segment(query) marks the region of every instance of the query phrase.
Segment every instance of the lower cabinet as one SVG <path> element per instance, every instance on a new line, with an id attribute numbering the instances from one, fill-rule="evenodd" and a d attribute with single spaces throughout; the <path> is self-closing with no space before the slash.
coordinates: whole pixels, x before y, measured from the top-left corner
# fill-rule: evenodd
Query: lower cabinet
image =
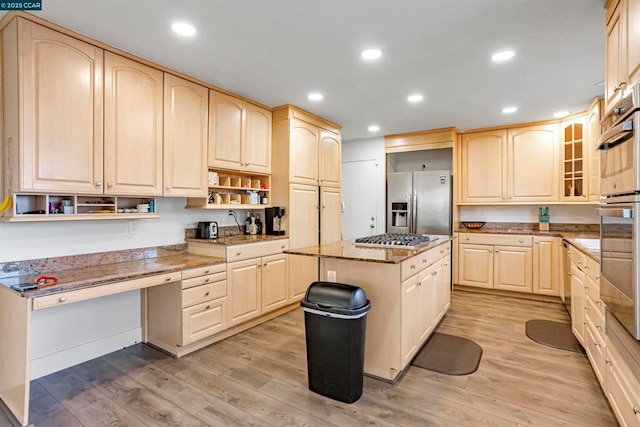
<path id="1" fill-rule="evenodd" d="M 605 394 L 617 419 L 622 427 L 640 427 L 640 384 L 632 371 L 621 356 L 620 351 L 608 341 L 607 349 L 605 377 Z"/>
<path id="2" fill-rule="evenodd" d="M 571 299 L 571 313 L 572 331 L 580 343 L 585 347 L 585 329 L 584 298 L 585 276 L 583 271 L 579 269 L 575 263 L 571 262 L 570 267 Z"/>
<path id="3" fill-rule="evenodd" d="M 288 254 L 276 254 L 227 264 L 227 273 L 229 293 L 229 301 L 228 322 L 229 326 L 237 325 L 268 312 L 289 304 L 288 291 Z"/>
<path id="4" fill-rule="evenodd" d="M 458 247 L 457 284 L 475 287 L 558 296 L 560 295 L 559 276 L 559 259 L 561 239 L 556 237 L 516 235 L 507 235 L 476 233 L 458 233 Z"/>
<path id="5" fill-rule="evenodd" d="M 183 271 L 181 281 L 148 288 L 146 293 L 147 342 L 174 354 L 178 348 L 192 343 L 222 331 L 228 327 L 226 312 L 228 300 L 227 295 L 226 264 L 220 264 Z"/>
<path id="6" fill-rule="evenodd" d="M 450 254 L 429 266 L 401 283 L 402 331 L 401 344 L 403 364 L 408 364 L 431 334 L 450 306 Z"/>

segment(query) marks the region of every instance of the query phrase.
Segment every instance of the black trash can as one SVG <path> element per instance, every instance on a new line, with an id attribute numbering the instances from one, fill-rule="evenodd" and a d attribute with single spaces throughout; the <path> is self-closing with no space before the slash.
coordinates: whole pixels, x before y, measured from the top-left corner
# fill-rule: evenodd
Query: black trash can
<path id="1" fill-rule="evenodd" d="M 309 287 L 301 303 L 305 313 L 305 325 L 309 390 L 342 402 L 353 403 L 361 397 L 363 385 L 363 374 L 366 322 L 366 316 L 371 306 L 363 289 L 352 285 L 329 282 L 314 282 Z"/>

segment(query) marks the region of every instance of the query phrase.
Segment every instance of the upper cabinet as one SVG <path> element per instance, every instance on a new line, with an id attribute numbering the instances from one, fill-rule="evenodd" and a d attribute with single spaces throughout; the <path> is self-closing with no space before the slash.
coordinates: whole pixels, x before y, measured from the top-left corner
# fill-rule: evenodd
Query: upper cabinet
<path id="1" fill-rule="evenodd" d="M 607 13 L 606 20 L 605 83 L 605 110 L 607 111 L 621 98 L 622 94 L 640 80 L 640 0 L 608 0 L 606 4 Z"/>
<path id="2" fill-rule="evenodd" d="M 11 191 L 36 192 L 103 193 L 103 50 L 65 35 L 17 17 L 10 22 L 3 32 L 4 135 L 10 155 L 7 159 L 6 176 Z"/>
<path id="3" fill-rule="evenodd" d="M 207 140 L 208 118 L 208 99 L 209 89 L 175 76 L 165 73 L 164 80 L 164 180 L 163 196 L 198 197 L 207 197 Z"/>
<path id="4" fill-rule="evenodd" d="M 561 198 L 565 201 L 588 201 L 588 176 L 586 171 L 588 164 L 588 150 L 585 141 L 585 116 L 573 119 L 561 123 L 561 150 L 563 154 L 562 161 L 562 191 Z"/>
<path id="5" fill-rule="evenodd" d="M 209 96 L 209 143 L 208 166 L 214 168 L 219 168 L 268 174 L 271 170 L 271 112 L 235 97 L 211 90 Z"/>
<path id="6" fill-rule="evenodd" d="M 507 153 L 506 155 L 507 134 L 506 130 L 498 130 L 462 134 L 461 161 L 461 169 L 462 188 L 461 202 L 468 203 L 489 203 L 506 201 Z"/>
<path id="7" fill-rule="evenodd" d="M 544 202 L 556 200 L 558 184 L 557 174 L 557 125 L 540 125 L 518 128 L 483 131 L 463 134 L 461 140 L 460 160 L 461 170 L 461 204 L 488 204 L 508 202 Z"/>
<path id="8" fill-rule="evenodd" d="M 163 73 L 159 70 L 106 51 L 105 56 L 105 178 L 106 184 L 105 193 L 115 194 L 162 195 L 163 105 Z"/>
<path id="9" fill-rule="evenodd" d="M 320 136 L 319 183 L 321 186 L 334 187 L 341 187 L 341 140 L 338 134 L 321 129 Z"/>

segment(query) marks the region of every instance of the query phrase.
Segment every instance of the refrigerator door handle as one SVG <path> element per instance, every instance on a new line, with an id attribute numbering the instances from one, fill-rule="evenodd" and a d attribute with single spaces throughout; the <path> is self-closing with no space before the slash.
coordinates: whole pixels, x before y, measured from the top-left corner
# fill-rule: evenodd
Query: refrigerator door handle
<path id="1" fill-rule="evenodd" d="M 417 227 L 417 201 L 418 203 L 417 196 L 417 191 L 413 191 L 412 208 L 412 223 L 410 233 L 416 233 Z"/>

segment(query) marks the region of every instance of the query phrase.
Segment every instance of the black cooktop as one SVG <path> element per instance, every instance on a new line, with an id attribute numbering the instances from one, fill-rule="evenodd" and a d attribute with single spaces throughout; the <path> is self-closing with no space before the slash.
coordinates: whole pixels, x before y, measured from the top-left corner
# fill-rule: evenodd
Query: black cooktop
<path id="1" fill-rule="evenodd" d="M 432 240 L 429 236 L 416 234 L 394 233 L 387 233 L 378 235 L 364 237 L 355 239 L 354 245 L 358 246 L 381 247 L 392 247 L 413 248 L 422 244 L 427 243 Z"/>

